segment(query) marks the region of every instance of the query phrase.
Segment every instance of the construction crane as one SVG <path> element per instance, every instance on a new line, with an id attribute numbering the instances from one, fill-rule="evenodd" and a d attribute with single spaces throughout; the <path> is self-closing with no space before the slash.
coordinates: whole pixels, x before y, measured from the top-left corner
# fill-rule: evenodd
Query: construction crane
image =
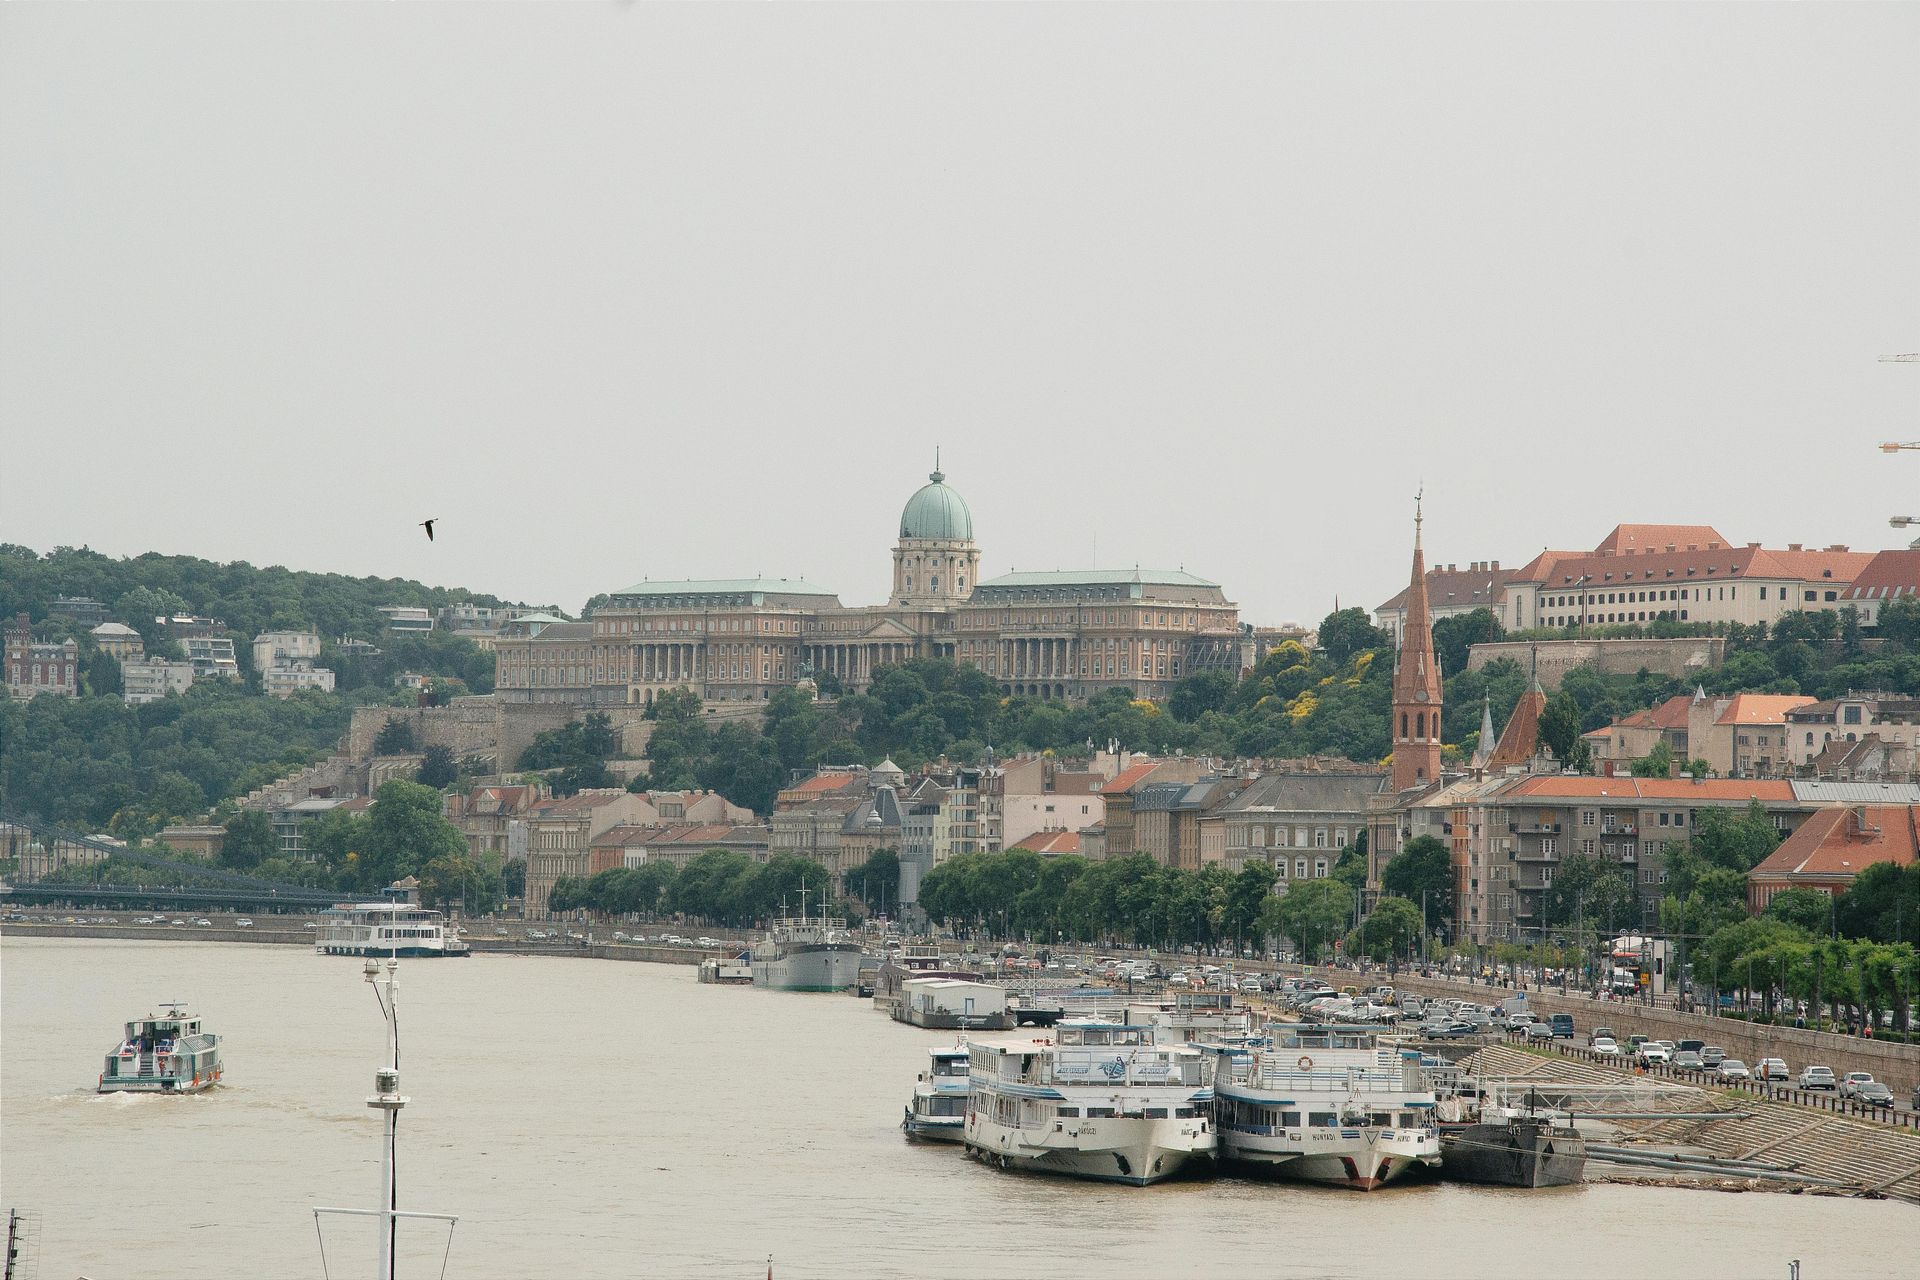
<path id="1" fill-rule="evenodd" d="M 1920 362 L 1920 353 L 1901 353 L 1878 356 L 1879 362 Z"/>
<path id="2" fill-rule="evenodd" d="M 1894 454 L 1904 450 L 1920 450 L 1920 442 L 1883 442 L 1879 447 L 1883 453 Z M 1920 363 L 1920 352 L 1889 354 L 1878 357 L 1879 362 L 1893 362 Z"/>

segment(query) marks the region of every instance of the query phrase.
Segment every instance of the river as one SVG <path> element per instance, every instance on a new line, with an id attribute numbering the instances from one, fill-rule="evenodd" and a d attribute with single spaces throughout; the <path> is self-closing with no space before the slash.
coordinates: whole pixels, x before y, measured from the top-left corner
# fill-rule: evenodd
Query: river
<path id="1" fill-rule="evenodd" d="M 1001 1173 L 963 1159 L 956 1148 L 907 1145 L 896 1126 L 926 1046 L 952 1039 L 885 1020 L 860 999 L 697 985 L 690 967 L 487 954 L 463 960 L 400 963 L 403 1112 L 398 1170 L 401 1208 L 456 1213 L 449 1277 L 734 1277 L 811 1277 L 1150 1276 L 1521 1278 L 1786 1277 L 1788 1260 L 1801 1258 L 1803 1279 L 1912 1277 L 1916 1210 L 1900 1203 L 1599 1185 L 1526 1193 L 1435 1184 L 1364 1193 L 1230 1180 L 1129 1189 Z M 39 1215 L 39 1280 L 80 1276 L 259 1280 L 323 1275 L 311 1205 L 370 1206 L 376 1196 L 378 1119 L 364 1104 L 385 1045 L 382 1022 L 356 962 L 266 945 L 5 938 L 0 949 L 0 1203 Z M 184 999 L 222 1039 L 227 1084 L 194 1097 L 98 1096 L 90 1090 L 122 1023 L 166 999 Z M 324 1230 L 332 1277 L 372 1274 L 372 1226 L 336 1218 Z M 438 1275 L 444 1236 L 438 1224 L 404 1225 L 401 1277 Z"/>

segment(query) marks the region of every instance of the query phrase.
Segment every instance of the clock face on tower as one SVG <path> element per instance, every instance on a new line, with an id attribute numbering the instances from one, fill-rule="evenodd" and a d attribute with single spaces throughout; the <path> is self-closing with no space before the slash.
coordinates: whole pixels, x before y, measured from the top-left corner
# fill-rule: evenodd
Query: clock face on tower
<path id="1" fill-rule="evenodd" d="M 1428 701 L 1429 695 L 1425 689 L 1415 690 L 1414 696 L 1416 701 L 1423 702 Z"/>

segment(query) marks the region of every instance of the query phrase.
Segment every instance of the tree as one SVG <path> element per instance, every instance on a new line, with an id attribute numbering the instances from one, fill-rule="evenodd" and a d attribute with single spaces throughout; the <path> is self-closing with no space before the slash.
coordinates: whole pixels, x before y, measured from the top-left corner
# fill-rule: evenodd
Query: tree
<path id="1" fill-rule="evenodd" d="M 415 779 L 422 785 L 442 790 L 456 781 L 459 773 L 458 765 L 451 749 L 443 745 L 435 745 L 427 747 Z"/>
<path id="2" fill-rule="evenodd" d="M 848 897 L 858 900 L 872 912 L 890 911 L 898 915 L 899 875 L 899 858 L 893 850 L 882 849 L 874 852 L 860 865 L 845 872 L 843 876 L 843 889 Z"/>
<path id="3" fill-rule="evenodd" d="M 1539 740 L 1551 749 L 1555 758 L 1566 764 L 1572 764 L 1582 733 L 1582 713 L 1579 705 L 1570 692 L 1563 689 L 1549 698 L 1539 717 Z"/>
<path id="4" fill-rule="evenodd" d="M 1222 926 L 1233 942 L 1237 954 L 1246 940 L 1254 936 L 1259 926 L 1261 910 L 1272 892 L 1276 879 L 1273 867 L 1262 859 L 1250 859 L 1228 884 L 1226 890 Z"/>
<path id="5" fill-rule="evenodd" d="M 1422 835 L 1409 840 L 1381 871 L 1381 887 L 1389 894 L 1396 895 L 1416 904 L 1426 903 L 1427 918 L 1445 921 L 1453 918 L 1455 875 L 1450 852 L 1445 844 L 1435 837 Z"/>
<path id="6" fill-rule="evenodd" d="M 373 753 L 378 756 L 407 754 L 414 750 L 414 738 L 410 722 L 404 719 L 391 719 L 384 724 L 374 740 Z"/>
<path id="7" fill-rule="evenodd" d="M 435 790 L 412 782 L 396 780 L 382 784 L 370 809 L 365 848 L 355 863 L 356 888 L 379 889 L 416 872 L 440 856 L 465 856 L 468 847 L 465 837 L 444 817 L 442 796 Z"/>
<path id="8" fill-rule="evenodd" d="M 1661 779 L 1670 777 L 1674 763 L 1673 752 L 1668 742 L 1663 737 L 1650 750 L 1647 756 L 1634 760 L 1631 767 L 1632 776 Z"/>
<path id="9" fill-rule="evenodd" d="M 1827 894 L 1804 888 L 1791 888 L 1776 894 L 1768 903 L 1764 913 L 1768 918 L 1780 920 L 1800 928 L 1811 934 L 1827 932 L 1834 906 L 1833 899 Z"/>
<path id="10" fill-rule="evenodd" d="M 1351 891 L 1365 889 L 1368 871 L 1367 854 L 1367 831 L 1363 828 L 1357 833 L 1353 842 L 1342 849 L 1330 873 L 1331 878 L 1346 884 Z"/>
<path id="11" fill-rule="evenodd" d="M 1228 704 L 1237 683 L 1233 676 L 1224 670 L 1205 670 L 1182 678 L 1175 686 L 1168 703 L 1168 711 L 1178 719 L 1186 721 L 1198 720 L 1204 713 L 1220 710 Z"/>
<path id="12" fill-rule="evenodd" d="M 1844 936 L 1886 943 L 1911 942 L 1920 938 L 1920 861 L 1903 868 L 1894 862 L 1878 862 L 1864 867 L 1834 905 L 1834 921 L 1839 932 Z"/>
<path id="13" fill-rule="evenodd" d="M 466 911 L 473 914 L 489 914 L 499 908 L 502 896 L 500 877 L 477 863 L 465 854 L 443 853 L 425 862 L 416 873 L 421 883 L 420 894 L 423 902 L 438 907 L 447 907 L 457 902 L 463 903 Z"/>
<path id="14" fill-rule="evenodd" d="M 271 822 L 267 814 L 258 810 L 243 810 L 232 817 L 225 825 L 225 835 L 218 860 L 224 865 L 239 868 L 250 868 L 277 851 L 277 843 Z"/>
<path id="15" fill-rule="evenodd" d="M 1336 666 L 1343 666 L 1358 653 L 1392 647 L 1391 638 L 1383 631 L 1373 626 L 1368 620 L 1366 611 L 1358 607 L 1351 607 L 1328 614 L 1322 621 L 1318 631 L 1318 642 L 1327 659 Z"/>
<path id="16" fill-rule="evenodd" d="M 1422 934 L 1422 918 L 1419 906 L 1403 897 L 1388 895 L 1379 899 L 1374 908 L 1350 935 L 1350 945 L 1370 959 L 1384 961 L 1395 955 L 1404 956 L 1417 948 Z"/>
<path id="17" fill-rule="evenodd" d="M 1504 629 L 1491 609 L 1482 607 L 1463 614 L 1450 615 L 1439 619 L 1432 626 L 1435 655 L 1442 672 L 1463 673 L 1467 668 L 1471 648 L 1474 644 L 1491 643 L 1504 639 Z"/>
<path id="18" fill-rule="evenodd" d="M 1270 932 L 1283 934 L 1295 940 L 1301 960 L 1311 963 L 1344 932 L 1353 912 L 1353 897 L 1341 883 L 1330 880 L 1294 881 L 1286 893 L 1278 897 L 1263 922 L 1270 925 Z"/>
<path id="19" fill-rule="evenodd" d="M 1638 902 L 1632 878 L 1621 865 L 1593 855 L 1571 854 L 1564 857 L 1554 871 L 1553 882 L 1542 896 L 1543 922 L 1550 926 L 1574 925 L 1583 937 L 1587 929 L 1610 934 L 1639 924 Z"/>

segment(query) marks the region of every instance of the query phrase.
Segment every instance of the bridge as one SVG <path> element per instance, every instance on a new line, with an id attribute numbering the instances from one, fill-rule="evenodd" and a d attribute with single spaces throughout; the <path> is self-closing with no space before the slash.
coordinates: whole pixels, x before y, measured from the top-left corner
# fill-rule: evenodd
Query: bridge
<path id="1" fill-rule="evenodd" d="M 122 908 L 151 907 L 310 911 L 329 907 L 342 899 L 335 891 L 273 881 L 224 868 L 179 860 L 132 849 L 37 819 L 0 810 L 0 857 L 14 866 L 0 890 L 0 900 L 20 904 L 65 904 Z M 126 873 L 126 878 L 79 879 L 66 868 L 100 867 L 111 859 L 113 871 Z"/>

